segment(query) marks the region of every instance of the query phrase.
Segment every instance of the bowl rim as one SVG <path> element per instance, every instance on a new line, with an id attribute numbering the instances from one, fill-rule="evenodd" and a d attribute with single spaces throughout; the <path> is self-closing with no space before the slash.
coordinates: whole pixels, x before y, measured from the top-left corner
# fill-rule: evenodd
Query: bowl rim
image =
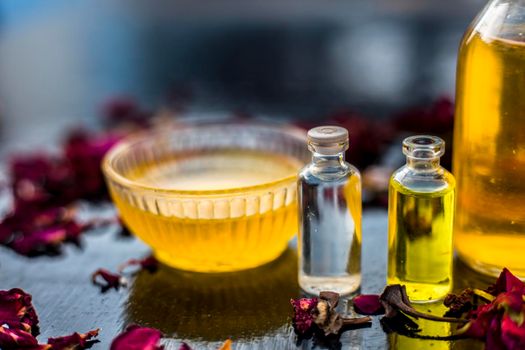
<path id="1" fill-rule="evenodd" d="M 256 185 L 236 187 L 231 189 L 191 190 L 171 189 L 151 186 L 129 179 L 113 168 L 112 163 L 116 157 L 129 148 L 145 139 L 162 135 L 170 134 L 174 132 L 182 132 L 186 129 L 206 127 L 234 125 L 255 127 L 260 126 L 272 129 L 298 139 L 303 140 L 306 148 L 307 143 L 306 130 L 292 124 L 281 122 L 262 120 L 244 120 L 234 119 L 230 120 L 216 119 L 204 119 L 206 120 L 182 118 L 177 120 L 166 128 L 160 129 L 152 129 L 133 133 L 123 138 L 106 153 L 103 159 L 101 167 L 107 182 L 111 181 L 129 189 L 152 192 L 156 195 L 177 195 L 180 197 L 195 197 L 199 196 L 216 197 L 221 197 L 226 194 L 230 196 L 255 192 L 272 188 L 279 187 L 297 178 L 297 173 L 276 179 L 274 181 Z"/>

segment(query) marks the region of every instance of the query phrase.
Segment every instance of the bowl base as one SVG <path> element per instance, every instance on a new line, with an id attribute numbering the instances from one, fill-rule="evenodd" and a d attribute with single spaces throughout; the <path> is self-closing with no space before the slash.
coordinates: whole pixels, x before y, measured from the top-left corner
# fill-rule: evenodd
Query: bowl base
<path id="1" fill-rule="evenodd" d="M 204 273 L 215 273 L 232 272 L 255 268 L 273 261 L 280 257 L 286 249 L 288 245 L 285 245 L 274 254 L 273 254 L 262 259 L 255 261 L 252 259 L 245 261 L 217 262 L 213 263 L 209 262 L 205 264 L 192 260 L 180 259 L 172 254 L 156 250 L 153 255 L 162 263 L 176 269 Z"/>

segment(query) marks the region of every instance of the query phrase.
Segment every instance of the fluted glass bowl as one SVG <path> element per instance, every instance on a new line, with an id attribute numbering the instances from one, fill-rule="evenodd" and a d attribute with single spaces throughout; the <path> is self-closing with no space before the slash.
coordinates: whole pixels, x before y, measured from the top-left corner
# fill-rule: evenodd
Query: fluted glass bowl
<path id="1" fill-rule="evenodd" d="M 204 272 L 234 271 L 258 266 L 275 259 L 284 251 L 290 238 L 297 232 L 296 174 L 309 158 L 304 130 L 290 126 L 251 122 L 203 122 L 195 124 L 180 125 L 163 131 L 152 131 L 129 137 L 109 151 L 103 162 L 103 169 L 112 198 L 118 209 L 122 219 L 129 229 L 151 247 L 159 261 L 180 269 Z"/>

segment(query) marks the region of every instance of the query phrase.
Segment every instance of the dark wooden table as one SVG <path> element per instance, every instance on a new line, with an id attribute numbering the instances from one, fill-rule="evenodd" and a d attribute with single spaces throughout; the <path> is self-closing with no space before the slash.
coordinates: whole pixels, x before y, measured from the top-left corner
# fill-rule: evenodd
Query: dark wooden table
<path id="1" fill-rule="evenodd" d="M 216 349 L 227 337 L 232 339 L 234 349 L 308 349 L 312 348 L 369 349 L 471 349 L 482 348 L 482 343 L 464 340 L 451 342 L 412 339 L 397 335 L 387 335 L 381 328 L 378 317 L 374 318 L 372 327 L 344 332 L 339 340 L 328 344 L 318 344 L 310 339 L 298 343 L 290 324 L 291 310 L 289 299 L 300 295 L 296 275 L 297 267 L 296 254 L 293 248 L 288 249 L 277 261 L 259 268 L 237 273 L 208 275 L 177 271 L 163 266 L 155 273 L 142 272 L 130 280 L 129 286 L 117 292 L 113 290 L 103 293 L 89 282 L 91 273 L 99 267 L 115 270 L 119 264 L 130 258 L 148 255 L 149 249 L 137 239 L 121 237 L 118 226 L 93 231 L 85 235 L 81 249 L 68 245 L 61 256 L 28 258 L 20 256 L 5 248 L 0 248 L 0 289 L 19 287 L 31 293 L 40 319 L 41 331 L 40 340 L 45 341 L 49 337 L 69 334 L 75 331 L 83 332 L 95 328 L 101 328 L 100 341 L 92 349 L 108 349 L 112 339 L 130 323 L 159 328 L 165 335 L 164 343 L 167 349 L 178 349 L 181 341 L 185 341 L 197 349 Z M 363 229 L 363 293 L 379 293 L 385 284 L 387 212 L 380 209 L 369 209 L 364 212 Z M 457 263 L 455 267 L 455 289 L 468 285 L 484 286 L 491 281 Z M 424 333 L 447 333 L 447 325 L 424 324 Z M 440 305 L 423 305 L 423 310 L 441 312 Z"/>

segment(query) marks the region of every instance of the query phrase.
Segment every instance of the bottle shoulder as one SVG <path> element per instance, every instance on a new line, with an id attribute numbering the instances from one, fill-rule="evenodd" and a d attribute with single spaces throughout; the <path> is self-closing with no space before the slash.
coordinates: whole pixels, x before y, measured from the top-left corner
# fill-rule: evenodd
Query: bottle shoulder
<path id="1" fill-rule="evenodd" d="M 440 167 L 434 171 L 416 171 L 404 165 L 393 173 L 390 180 L 390 185 L 400 191 L 428 193 L 444 193 L 455 190 L 456 183 L 453 175 L 444 168 Z"/>
<path id="2" fill-rule="evenodd" d="M 345 161 L 343 162 L 343 166 L 337 169 L 320 169 L 316 168 L 312 163 L 308 164 L 300 170 L 299 175 L 299 181 L 316 182 L 345 182 L 352 178 L 361 182 L 361 175 L 359 171 L 356 167 L 349 163 Z"/>

